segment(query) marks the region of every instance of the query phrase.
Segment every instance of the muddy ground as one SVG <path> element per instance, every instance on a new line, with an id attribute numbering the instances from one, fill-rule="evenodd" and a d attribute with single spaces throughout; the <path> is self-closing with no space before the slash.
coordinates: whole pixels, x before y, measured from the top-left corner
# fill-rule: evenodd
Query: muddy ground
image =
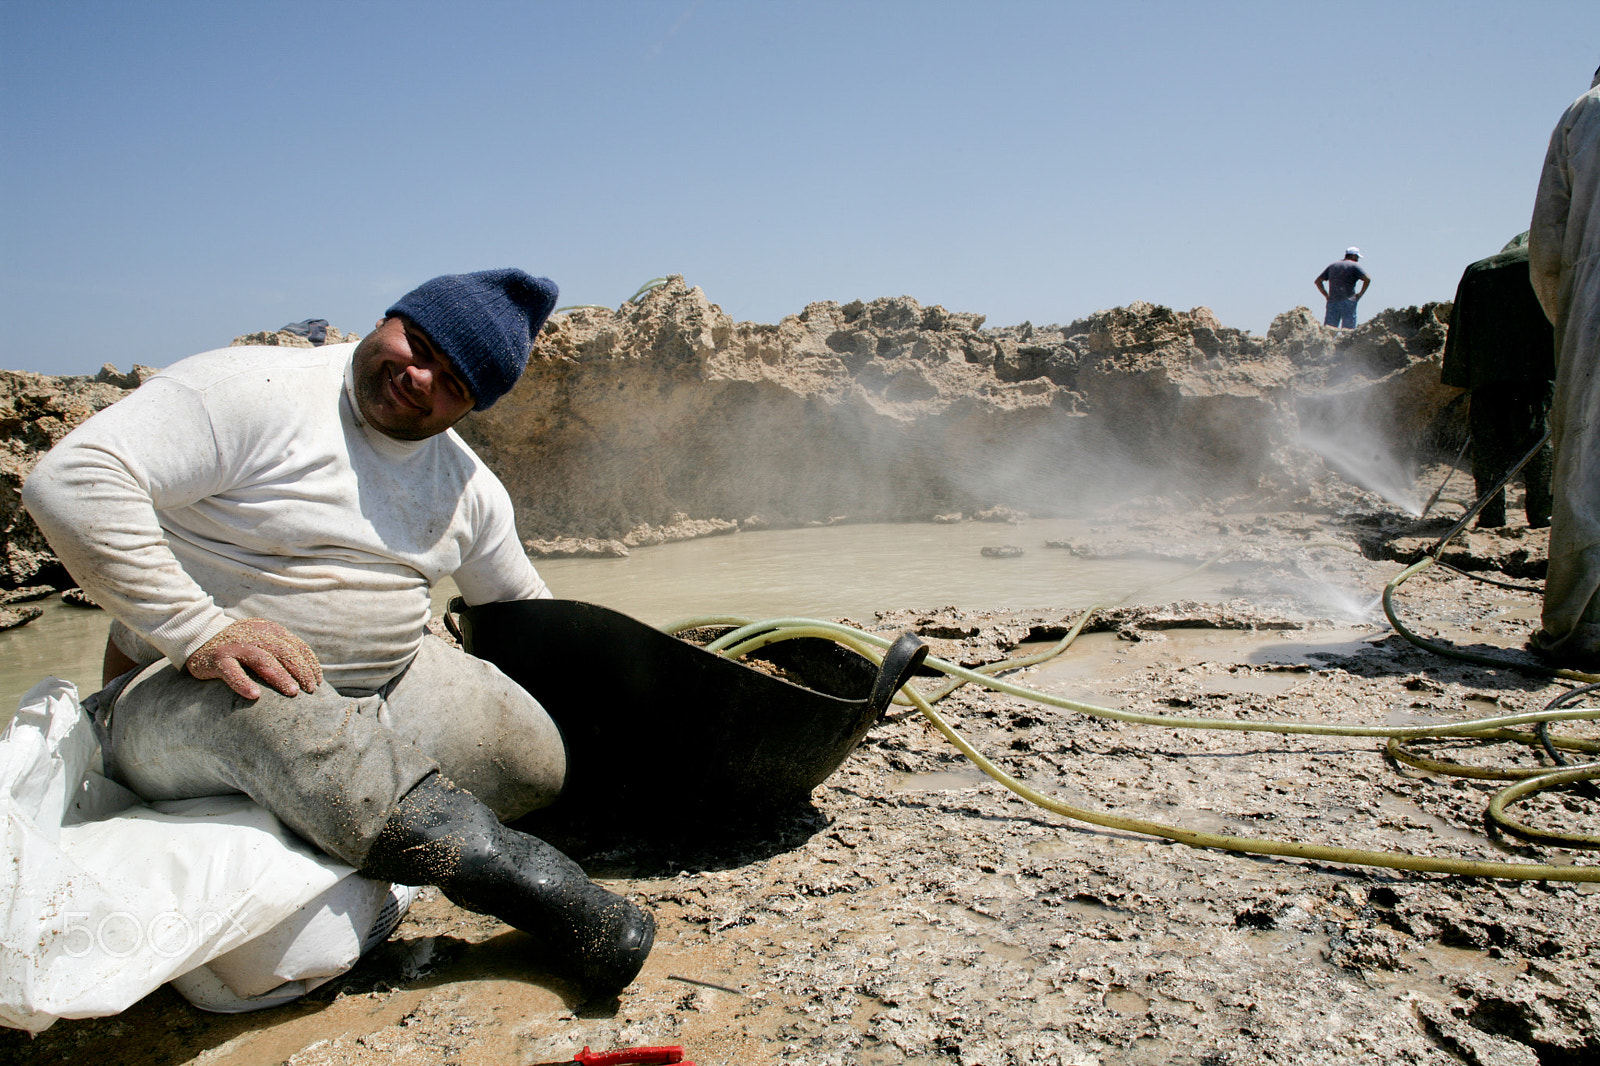
<path id="1" fill-rule="evenodd" d="M 617 1000 L 586 1004 L 524 963 L 525 936 L 427 893 L 384 948 L 299 1003 L 246 1016 L 204 1015 L 164 988 L 116 1018 L 61 1022 L 36 1038 L 0 1032 L 0 1059 L 21 1064 L 528 1064 L 566 1060 L 579 1049 L 679 1043 L 697 1064 L 1203 1064 L 1368 1062 L 1510 1064 L 1594 1063 L 1600 1043 L 1600 885 L 1470 879 L 1205 850 L 1072 822 L 1029 805 L 983 777 L 920 718 L 897 710 L 805 807 L 767 825 L 733 831 L 688 826 L 669 844 L 573 822 L 540 826 L 608 884 L 650 905 L 660 926 L 655 950 L 639 980 Z M 1063 656 L 1014 679 L 1099 706 L 1195 716 L 1401 724 L 1540 708 L 1573 682 L 1444 658 L 1400 638 L 1367 606 L 1413 552 L 1432 543 L 1462 511 L 1421 522 L 1375 504 L 1351 514 L 1125 513 L 1084 543 L 1023 549 L 1210 559 L 1238 576 L 1234 603 L 1115 610 Z M 1086 807 L 1221 832 L 1488 860 L 1596 865 L 1595 854 L 1526 845 L 1484 833 L 1484 809 L 1497 783 L 1425 773 L 1389 760 L 1379 740 L 1197 731 L 1121 724 L 967 688 L 939 705 L 980 749 L 1035 788 Z M 1482 584 L 1435 566 L 1410 579 L 1396 598 L 1408 627 L 1429 638 L 1527 663 L 1521 645 L 1536 624 L 1545 536 L 1516 518 L 1505 532 L 1471 532 L 1449 560 L 1521 589 Z M 945 656 L 971 664 L 1056 639 L 1085 604 L 1009 616 L 909 606 L 856 622 L 885 632 L 913 628 Z M 1600 801 L 1572 792 L 1546 794 L 1518 808 L 1530 822 L 1593 834 Z M 1543 756 L 1519 745 L 1420 744 L 1466 762 L 1536 764 Z M 664 771 L 661 790 L 693 789 L 694 782 Z M 1600 738 L 1586 722 L 1567 731 Z"/>

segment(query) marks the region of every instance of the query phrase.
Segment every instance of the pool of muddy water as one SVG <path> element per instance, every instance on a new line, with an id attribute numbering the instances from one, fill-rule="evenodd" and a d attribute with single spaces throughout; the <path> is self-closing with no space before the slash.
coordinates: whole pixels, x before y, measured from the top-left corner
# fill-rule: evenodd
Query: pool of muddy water
<path id="1" fill-rule="evenodd" d="M 1046 542 L 1081 539 L 1103 530 L 1096 522 L 1034 519 L 1018 526 L 993 523 L 927 524 L 871 524 L 733 534 L 637 550 L 627 559 L 543 560 L 538 568 L 558 596 L 593 600 L 656 624 L 700 614 L 737 614 L 760 618 L 788 615 L 867 618 L 882 609 L 951 606 L 969 609 L 1068 608 L 1132 598 L 1131 602 L 1163 602 L 1183 598 L 1214 600 L 1226 598 L 1222 590 L 1238 580 L 1239 570 L 1224 562 L 1197 573 L 1193 563 L 1147 559 L 1085 559 L 1066 550 L 1046 548 Z M 985 557 L 984 547 L 1020 547 L 1024 554 L 1013 558 Z"/>
<path id="2" fill-rule="evenodd" d="M 1101 523 L 1078 519 L 1051 519 L 1023 523 L 871 524 L 741 533 L 636 549 L 625 559 L 543 559 L 537 567 L 557 596 L 603 604 L 657 625 L 699 615 L 847 617 L 870 621 L 875 610 L 950 606 L 968 609 L 1082 609 L 1092 604 L 1159 603 L 1188 599 L 1215 602 L 1233 598 L 1227 589 L 1238 582 L 1242 566 L 1224 561 L 1198 572 L 1192 563 L 1147 558 L 1086 559 L 1066 550 L 1045 548 L 1046 541 L 1080 539 L 1107 532 Z M 9 716 L 26 689 L 52 673 L 75 683 L 84 694 L 97 688 L 108 618 L 103 613 L 66 607 L 55 597 L 39 602 L 46 614 L 26 626 L 0 634 L 0 704 Z M 1005 546 L 1024 549 L 1018 558 L 987 558 L 981 549 Z M 442 611 L 455 589 L 448 581 L 434 591 L 435 612 Z"/>

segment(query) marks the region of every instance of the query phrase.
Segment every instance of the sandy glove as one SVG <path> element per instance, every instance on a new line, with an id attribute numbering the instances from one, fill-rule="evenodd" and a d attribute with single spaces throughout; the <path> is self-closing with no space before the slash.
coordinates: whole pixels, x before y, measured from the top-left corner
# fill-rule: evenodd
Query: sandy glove
<path id="1" fill-rule="evenodd" d="M 323 681 L 321 665 L 311 647 L 282 626 L 265 619 L 245 619 L 229 625 L 192 654 L 184 664 L 190 674 L 199 679 L 221 679 L 234 691 L 247 699 L 258 699 L 261 689 L 246 671 L 246 666 L 263 681 L 285 696 L 295 696 L 300 690 L 309 693 Z"/>

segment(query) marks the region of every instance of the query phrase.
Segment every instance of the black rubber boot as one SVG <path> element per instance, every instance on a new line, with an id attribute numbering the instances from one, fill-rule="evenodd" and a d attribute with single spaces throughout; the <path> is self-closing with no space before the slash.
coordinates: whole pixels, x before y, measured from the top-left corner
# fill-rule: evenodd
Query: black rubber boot
<path id="1" fill-rule="evenodd" d="M 612 996 L 627 986 L 639 972 L 653 945 L 654 920 L 647 911 L 592 882 L 576 863 L 538 838 L 504 827 L 484 804 L 435 773 L 428 775 L 406 794 L 374 843 L 360 872 L 371 878 L 410 885 L 436 884 L 452 902 L 475 912 L 489 914 L 537 938 L 544 949 L 541 960 L 554 973 L 577 982 L 590 997 Z"/>

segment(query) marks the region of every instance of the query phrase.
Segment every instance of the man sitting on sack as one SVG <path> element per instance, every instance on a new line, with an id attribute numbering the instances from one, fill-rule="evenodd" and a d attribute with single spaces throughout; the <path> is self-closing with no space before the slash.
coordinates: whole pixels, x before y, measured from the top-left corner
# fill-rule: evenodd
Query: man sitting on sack
<path id="1" fill-rule="evenodd" d="M 566 757 L 559 731 L 536 701 L 492 666 L 426 634 L 432 585 L 450 575 L 469 604 L 550 596 L 518 541 L 508 492 L 450 427 L 471 410 L 485 410 L 513 386 L 557 297 L 554 283 L 511 269 L 435 278 L 401 298 L 360 343 L 312 348 L 234 347 L 181 360 L 73 431 L 36 465 L 23 490 L 23 502 L 70 573 L 115 618 L 106 655 L 107 683 L 96 708 L 108 772 L 148 801 L 244 792 L 310 842 L 376 880 L 439 886 L 451 900 L 533 934 L 544 965 L 598 996 L 618 992 L 634 979 L 653 944 L 650 913 L 591 882 L 576 864 L 541 840 L 500 824 L 554 802 L 565 781 Z"/>

